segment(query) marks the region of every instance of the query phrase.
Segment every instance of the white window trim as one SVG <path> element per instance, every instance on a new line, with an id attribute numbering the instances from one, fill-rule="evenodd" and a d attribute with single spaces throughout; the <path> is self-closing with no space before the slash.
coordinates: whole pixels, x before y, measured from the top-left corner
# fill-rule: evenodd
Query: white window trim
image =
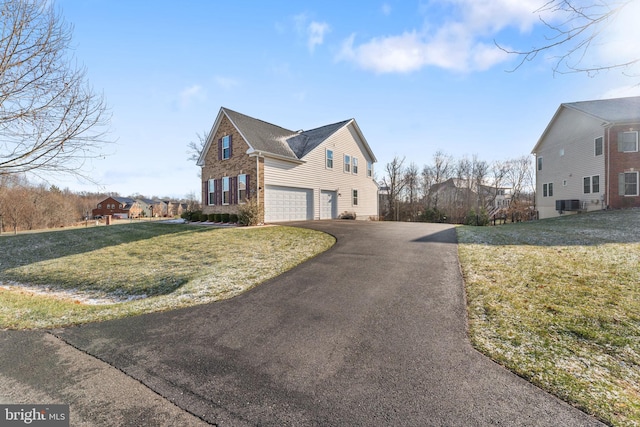
<path id="1" fill-rule="evenodd" d="M 372 178 L 373 176 L 373 162 L 367 161 L 367 176 L 368 178 Z"/>
<path id="2" fill-rule="evenodd" d="M 343 157 L 343 172 L 346 173 L 351 173 L 351 156 L 346 154 Z"/>
<path id="3" fill-rule="evenodd" d="M 351 205 L 354 206 L 358 206 L 359 198 L 359 193 L 358 189 L 351 189 Z"/>
<path id="4" fill-rule="evenodd" d="M 594 157 L 597 157 L 603 155 L 604 151 L 604 138 L 601 136 L 599 137 L 594 138 Z M 599 154 L 597 154 L 596 145 L 597 147 L 597 142 L 600 138 L 601 142 L 601 151 L 603 151 Z"/>
<path id="5" fill-rule="evenodd" d="M 227 135 L 222 137 L 222 152 L 221 154 L 222 160 L 228 160 L 230 157 L 230 150 L 231 152 L 230 145 L 230 139 L 229 135 Z M 225 141 L 227 142 L 227 146 L 226 151 L 227 151 L 227 155 L 225 158 Z"/>
<path id="6" fill-rule="evenodd" d="M 584 176 L 582 180 L 583 194 L 591 194 L 592 192 L 592 185 L 591 176 Z M 585 179 L 588 180 L 589 187 L 589 191 L 587 192 L 583 191 L 585 190 Z"/>
<path id="7" fill-rule="evenodd" d="M 634 150 L 624 151 L 622 152 L 627 153 L 638 152 L 638 147 L 639 143 L 638 138 L 638 131 L 627 131 L 622 133 L 625 134 L 635 134 L 635 148 Z"/>
<path id="8" fill-rule="evenodd" d="M 636 171 L 632 171 L 626 172 L 620 172 L 626 175 L 627 174 L 635 174 L 636 176 L 636 193 L 634 194 L 626 194 L 626 193 L 620 196 L 625 197 L 636 197 L 639 195 L 640 189 L 640 172 Z"/>
<path id="9" fill-rule="evenodd" d="M 244 204 L 247 202 L 245 201 L 247 192 L 246 174 L 239 174 L 237 178 L 237 203 L 240 204 Z M 245 193 L 245 198 L 241 197 L 241 195 L 240 190 L 241 192 L 240 185 L 241 181 L 240 177 L 244 177 Z"/>
<path id="10" fill-rule="evenodd" d="M 543 170 L 543 157 L 541 156 L 539 156 L 536 161 L 536 170 L 541 171 Z"/>
<path id="11" fill-rule="evenodd" d="M 334 151 L 332 150 L 327 148 L 325 154 L 325 168 L 333 170 L 334 166 Z M 329 166 L 329 161 L 331 161 L 331 166 Z M 331 157 L 329 157 L 329 152 L 331 155 Z"/>
<path id="12" fill-rule="evenodd" d="M 215 205 L 215 179 L 209 179 L 208 182 L 208 189 L 207 187 L 208 193 L 208 198 L 207 202 L 208 206 L 212 206 Z"/>
<path id="13" fill-rule="evenodd" d="M 595 175 L 591 176 L 591 194 L 599 194 L 600 192 L 600 175 Z M 598 177 L 598 191 L 595 191 L 594 188 L 594 178 L 597 177 Z"/>
<path id="14" fill-rule="evenodd" d="M 352 156 L 351 159 L 351 170 L 352 174 L 357 175 L 358 173 L 358 158 Z"/>
<path id="15" fill-rule="evenodd" d="M 229 205 L 230 203 L 230 177 L 223 177 L 222 180 L 222 190 L 221 188 L 222 194 L 222 205 Z M 227 195 L 227 200 L 225 203 L 225 192 Z M 225 191 L 225 180 L 227 184 L 227 188 Z"/>

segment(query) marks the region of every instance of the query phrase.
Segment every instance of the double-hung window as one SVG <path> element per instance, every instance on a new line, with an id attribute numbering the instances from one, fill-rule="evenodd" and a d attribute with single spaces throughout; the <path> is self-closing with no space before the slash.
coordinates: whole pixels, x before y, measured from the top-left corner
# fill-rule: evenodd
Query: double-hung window
<path id="1" fill-rule="evenodd" d="M 537 160 L 537 170 L 540 171 L 542 170 L 543 163 L 543 159 L 542 157 L 538 157 Z"/>
<path id="2" fill-rule="evenodd" d="M 353 189 L 352 192 L 352 204 L 353 206 L 357 206 L 358 204 L 358 191 L 357 189 Z"/>
<path id="3" fill-rule="evenodd" d="M 588 177 L 584 177 L 583 180 L 583 190 L 584 194 L 595 193 L 599 193 L 600 189 L 599 188 L 599 175 L 595 175 L 595 176 Z"/>
<path id="4" fill-rule="evenodd" d="M 595 156 L 599 156 L 603 154 L 603 137 L 599 137 L 594 139 L 594 152 Z"/>
<path id="5" fill-rule="evenodd" d="M 625 172 L 619 174 L 619 196 L 638 196 L 638 172 Z"/>
<path id="6" fill-rule="evenodd" d="M 553 183 L 546 183 L 544 184 L 543 185 L 543 197 L 553 197 Z"/>
<path id="7" fill-rule="evenodd" d="M 231 154 L 231 144 L 230 137 L 229 135 L 222 137 L 222 146 L 221 151 L 222 149 L 222 154 L 221 158 L 224 160 L 230 158 Z"/>
<path id="8" fill-rule="evenodd" d="M 215 179 L 209 179 L 208 182 L 208 205 L 215 205 Z"/>
<path id="9" fill-rule="evenodd" d="M 584 194 L 588 194 L 591 193 L 591 177 L 584 177 L 583 180 L 583 192 Z"/>
<path id="10" fill-rule="evenodd" d="M 333 150 L 326 149 L 326 168 L 329 169 L 333 169 Z"/>
<path id="11" fill-rule="evenodd" d="M 638 131 L 630 131 L 628 132 L 618 132 L 618 152 L 638 152 Z"/>
<path id="12" fill-rule="evenodd" d="M 240 174 L 242 175 L 238 175 L 237 182 L 237 202 L 240 203 L 245 203 L 245 202 L 247 198 L 247 175 L 245 174 Z"/>
<path id="13" fill-rule="evenodd" d="M 344 155 L 344 172 L 346 173 L 350 173 L 351 171 L 351 157 L 348 155 Z"/>
<path id="14" fill-rule="evenodd" d="M 356 157 L 352 157 L 352 173 L 354 174 L 358 174 L 358 160 Z"/>
<path id="15" fill-rule="evenodd" d="M 369 161 L 367 161 L 367 176 L 368 178 L 372 178 L 373 176 L 373 163 Z"/>
<path id="16" fill-rule="evenodd" d="M 228 177 L 223 177 L 222 180 L 222 204 L 227 206 L 230 202 L 230 178 Z"/>

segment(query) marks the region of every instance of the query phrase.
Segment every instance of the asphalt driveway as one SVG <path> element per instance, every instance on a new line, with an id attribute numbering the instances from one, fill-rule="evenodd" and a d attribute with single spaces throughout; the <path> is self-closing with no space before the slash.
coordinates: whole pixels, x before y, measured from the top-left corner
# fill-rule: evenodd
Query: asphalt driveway
<path id="1" fill-rule="evenodd" d="M 527 426 L 576 426 L 599 425 L 593 418 L 533 386 L 474 351 L 467 338 L 464 291 L 458 263 L 455 232 L 449 225 L 347 221 L 316 221 L 297 224 L 331 233 L 339 240 L 333 248 L 310 261 L 250 291 L 230 300 L 191 308 L 53 331 L 54 336 L 110 365 L 154 391 L 165 400 L 211 424 L 227 426 L 251 425 L 334 426 L 382 425 L 405 426 L 478 426 L 482 425 Z"/>

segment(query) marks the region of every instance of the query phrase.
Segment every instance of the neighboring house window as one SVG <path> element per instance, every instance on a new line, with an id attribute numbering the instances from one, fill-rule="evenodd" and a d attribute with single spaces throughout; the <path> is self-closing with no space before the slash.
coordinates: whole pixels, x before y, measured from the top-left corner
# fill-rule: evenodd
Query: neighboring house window
<path id="1" fill-rule="evenodd" d="M 595 175 L 597 176 L 592 176 L 592 192 L 594 193 L 598 193 L 600 192 L 599 187 L 599 175 Z"/>
<path id="2" fill-rule="evenodd" d="M 638 196 L 638 172 L 626 172 L 619 174 L 619 196 Z"/>
<path id="3" fill-rule="evenodd" d="M 102 208 L 102 204 L 98 204 L 98 207 L 99 209 Z"/>
<path id="4" fill-rule="evenodd" d="M 618 152 L 638 152 L 638 131 L 633 131 L 631 132 L 618 132 Z"/>
<path id="5" fill-rule="evenodd" d="M 358 174 L 358 159 L 355 157 L 353 157 L 352 160 L 352 173 L 354 174 Z"/>
<path id="6" fill-rule="evenodd" d="M 543 184 L 543 197 L 552 197 L 553 195 L 553 183 L 547 183 Z"/>
<path id="7" fill-rule="evenodd" d="M 237 181 L 238 195 L 237 202 L 240 203 L 245 203 L 245 202 L 247 198 L 247 175 L 245 174 L 240 174 L 242 175 L 238 175 Z"/>
<path id="8" fill-rule="evenodd" d="M 603 154 L 603 137 L 597 137 L 599 138 L 595 138 L 594 143 L 595 156 L 599 156 Z"/>
<path id="9" fill-rule="evenodd" d="M 368 161 L 367 162 L 367 177 L 371 178 L 373 175 L 373 166 L 372 162 Z"/>
<path id="10" fill-rule="evenodd" d="M 326 168 L 329 169 L 333 169 L 333 151 L 328 149 L 326 151 Z"/>
<path id="11" fill-rule="evenodd" d="M 230 197 L 229 199 L 230 193 L 229 189 L 230 187 L 230 178 L 228 177 L 223 177 L 222 180 L 222 204 L 227 206 L 230 202 Z"/>
<path id="12" fill-rule="evenodd" d="M 358 204 L 358 191 L 357 189 L 353 189 L 352 192 L 352 204 L 353 206 L 357 206 Z"/>
<path id="13" fill-rule="evenodd" d="M 350 173 L 351 169 L 351 157 L 348 155 L 344 155 L 344 172 L 349 173 Z"/>
<path id="14" fill-rule="evenodd" d="M 543 158 L 542 157 L 538 157 L 537 162 L 537 170 L 540 171 L 542 170 L 543 160 Z"/>
<path id="15" fill-rule="evenodd" d="M 588 194 L 591 193 L 591 177 L 584 177 L 583 180 L 583 192 L 584 194 Z"/>
<path id="16" fill-rule="evenodd" d="M 208 205 L 215 205 L 215 180 L 213 179 L 209 179 L 208 182 Z"/>
<path id="17" fill-rule="evenodd" d="M 222 137 L 220 141 L 219 154 L 219 158 L 222 160 L 229 159 L 231 156 L 232 150 L 231 141 L 231 137 L 232 136 L 229 135 Z"/>
<path id="18" fill-rule="evenodd" d="M 553 197 L 553 183 L 549 183 L 548 186 L 548 193 L 549 197 Z"/>

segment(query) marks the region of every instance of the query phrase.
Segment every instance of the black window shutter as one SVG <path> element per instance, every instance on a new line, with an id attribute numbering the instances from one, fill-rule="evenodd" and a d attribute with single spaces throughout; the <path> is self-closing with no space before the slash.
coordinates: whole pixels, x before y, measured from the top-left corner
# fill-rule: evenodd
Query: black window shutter
<path id="1" fill-rule="evenodd" d="M 218 160 L 222 160 L 222 138 L 218 140 Z"/>
<path id="2" fill-rule="evenodd" d="M 221 206 L 222 202 L 222 194 L 223 190 L 222 185 L 222 179 L 217 179 L 216 181 L 215 179 L 216 196 L 216 204 Z"/>
<path id="3" fill-rule="evenodd" d="M 231 177 L 230 180 L 230 187 L 231 195 L 230 199 L 232 204 L 237 204 L 238 200 L 237 193 L 237 188 L 238 178 L 236 177 Z"/>
<path id="4" fill-rule="evenodd" d="M 249 199 L 250 199 L 251 195 L 250 188 L 250 176 L 248 173 L 246 176 L 246 198 Z"/>
<path id="5" fill-rule="evenodd" d="M 232 135 L 229 135 L 229 158 L 231 158 L 232 154 L 232 146 L 233 148 L 232 139 Z"/>
<path id="6" fill-rule="evenodd" d="M 207 181 L 203 181 L 202 198 L 203 207 L 207 205 L 208 205 L 208 183 Z"/>

